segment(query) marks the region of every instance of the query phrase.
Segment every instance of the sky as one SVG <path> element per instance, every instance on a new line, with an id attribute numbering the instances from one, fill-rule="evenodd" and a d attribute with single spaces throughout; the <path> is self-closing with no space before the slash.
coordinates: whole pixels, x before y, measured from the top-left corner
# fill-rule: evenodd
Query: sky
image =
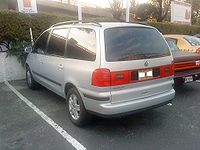
<path id="1" fill-rule="evenodd" d="M 92 5 L 96 5 L 100 7 L 109 7 L 109 0 L 80 0 L 84 3 L 91 4 Z M 148 0 L 136 0 L 136 3 L 144 3 L 150 1 Z M 124 0 L 124 5 L 126 5 L 126 0 Z"/>
<path id="2" fill-rule="evenodd" d="M 111 0 L 81 0 L 81 2 L 83 6 L 87 6 L 96 7 L 96 6 L 104 8 L 109 7 L 110 7 L 109 1 L 113 1 Z M 135 0 L 137 4 L 138 3 L 142 4 L 140 3 L 145 3 L 149 1 L 150 0 Z M 127 0 L 123 0 L 123 7 L 126 7 L 126 4 Z M 52 0 L 55 1 L 61 1 L 66 2 L 69 0 Z M 76 2 L 79 0 L 71 0 L 72 4 L 74 1 Z M 132 0 L 128 0 L 130 1 Z"/>

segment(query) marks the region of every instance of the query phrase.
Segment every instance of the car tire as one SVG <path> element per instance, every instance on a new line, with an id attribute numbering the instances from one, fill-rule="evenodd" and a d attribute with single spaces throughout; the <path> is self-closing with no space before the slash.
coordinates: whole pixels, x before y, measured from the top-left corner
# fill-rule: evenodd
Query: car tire
<path id="1" fill-rule="evenodd" d="M 184 84 L 184 80 L 182 78 L 178 78 L 174 80 L 175 84 L 175 86 L 177 86 L 178 87 L 183 85 Z"/>
<path id="2" fill-rule="evenodd" d="M 77 125 L 78 126 L 82 126 L 88 124 L 91 120 L 91 116 L 86 110 L 81 97 L 78 91 L 74 86 L 73 88 L 69 89 L 68 93 L 67 94 L 66 101 L 66 105 L 68 113 L 68 115 L 73 124 Z"/>
<path id="3" fill-rule="evenodd" d="M 39 85 L 34 79 L 33 77 L 30 69 L 28 65 L 26 68 L 26 81 L 27 85 L 30 89 L 34 90 L 38 89 Z"/>

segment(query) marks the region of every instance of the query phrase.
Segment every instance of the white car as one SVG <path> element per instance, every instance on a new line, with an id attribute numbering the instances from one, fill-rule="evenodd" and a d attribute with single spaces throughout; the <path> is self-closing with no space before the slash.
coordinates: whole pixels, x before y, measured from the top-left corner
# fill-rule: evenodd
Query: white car
<path id="1" fill-rule="evenodd" d="M 77 125 L 84 125 L 89 119 L 91 114 L 96 114 L 101 116 L 110 117 L 141 111 L 145 109 L 154 108 L 169 103 L 174 98 L 175 92 L 173 88 L 174 83 L 173 78 L 174 73 L 173 66 L 173 60 L 172 55 L 166 42 L 160 33 L 153 27 L 138 24 L 117 22 L 113 23 L 107 23 L 85 22 L 74 21 L 70 22 L 59 23 L 46 30 L 37 40 L 31 51 L 28 55 L 26 63 L 26 70 L 27 84 L 31 89 L 35 89 L 39 83 L 49 89 L 66 99 L 66 109 L 72 122 Z"/>

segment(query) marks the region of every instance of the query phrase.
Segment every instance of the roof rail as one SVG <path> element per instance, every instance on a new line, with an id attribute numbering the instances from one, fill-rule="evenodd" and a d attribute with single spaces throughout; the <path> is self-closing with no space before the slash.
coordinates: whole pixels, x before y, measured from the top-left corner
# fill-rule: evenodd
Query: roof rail
<path id="1" fill-rule="evenodd" d="M 128 23 L 132 23 L 144 25 L 149 25 L 145 22 L 135 20 L 131 20 L 128 22 L 121 19 L 118 21 Z"/>
<path id="2" fill-rule="evenodd" d="M 56 26 L 63 25 L 73 24 L 82 23 L 90 23 L 100 26 L 98 27 L 102 27 L 102 26 L 99 22 L 86 20 L 75 20 L 71 21 L 66 21 L 57 23 L 51 26 L 51 28 Z"/>
<path id="3" fill-rule="evenodd" d="M 144 25 L 149 25 L 147 23 L 139 21 L 131 21 L 126 23 L 132 23 Z"/>

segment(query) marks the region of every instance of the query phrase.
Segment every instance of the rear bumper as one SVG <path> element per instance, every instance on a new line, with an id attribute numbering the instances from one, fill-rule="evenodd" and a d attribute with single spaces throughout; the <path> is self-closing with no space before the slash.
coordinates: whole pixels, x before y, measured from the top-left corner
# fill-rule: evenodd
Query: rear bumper
<path id="1" fill-rule="evenodd" d="M 168 103 L 174 98 L 175 94 L 174 88 L 169 91 L 167 91 L 161 94 L 141 99 L 125 102 L 113 103 L 102 101 L 96 101 L 85 98 L 83 99 L 84 101 L 85 106 L 88 111 L 99 115 L 102 116 L 109 117 L 125 115 L 128 113 L 131 113 L 140 111 L 145 110 L 151 108 L 157 107 Z"/>
<path id="2" fill-rule="evenodd" d="M 189 70 L 179 71 L 175 72 L 174 77 L 175 79 L 178 78 L 190 76 L 198 75 L 200 79 L 200 69 L 191 69 L 193 70 Z"/>

